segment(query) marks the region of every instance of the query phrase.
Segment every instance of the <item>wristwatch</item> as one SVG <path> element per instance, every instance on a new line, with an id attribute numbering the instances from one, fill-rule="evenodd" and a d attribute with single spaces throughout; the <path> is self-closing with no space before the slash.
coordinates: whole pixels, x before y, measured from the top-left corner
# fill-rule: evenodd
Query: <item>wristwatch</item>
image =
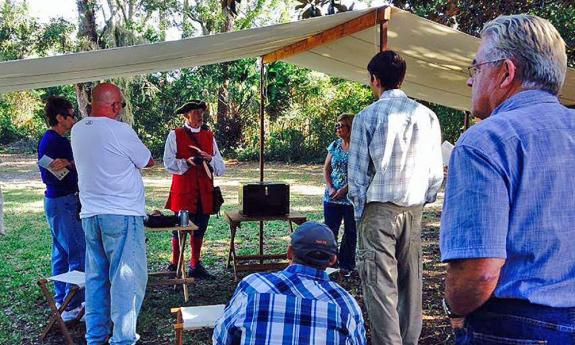
<path id="1" fill-rule="evenodd" d="M 463 318 L 466 316 L 456 314 L 452 311 L 445 298 L 443 298 L 442 301 L 442 305 L 445 313 L 449 318 L 454 319 L 459 318 Z"/>

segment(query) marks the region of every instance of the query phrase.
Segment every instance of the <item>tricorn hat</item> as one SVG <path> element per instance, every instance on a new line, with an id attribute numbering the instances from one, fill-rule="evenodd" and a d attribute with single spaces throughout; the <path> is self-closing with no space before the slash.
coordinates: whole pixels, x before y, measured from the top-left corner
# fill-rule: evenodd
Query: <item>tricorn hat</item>
<path id="1" fill-rule="evenodd" d="M 176 114 L 183 114 L 187 113 L 192 110 L 199 109 L 207 110 L 207 106 L 205 102 L 200 100 L 190 100 L 190 101 L 186 103 L 177 109 L 175 110 Z"/>

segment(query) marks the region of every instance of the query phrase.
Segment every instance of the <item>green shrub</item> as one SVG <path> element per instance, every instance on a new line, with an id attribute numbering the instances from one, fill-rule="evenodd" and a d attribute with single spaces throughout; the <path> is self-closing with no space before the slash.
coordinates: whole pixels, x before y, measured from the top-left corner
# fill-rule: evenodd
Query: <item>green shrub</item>
<path id="1" fill-rule="evenodd" d="M 24 138 L 25 134 L 16 127 L 8 116 L 0 114 L 0 145 L 6 145 Z"/>

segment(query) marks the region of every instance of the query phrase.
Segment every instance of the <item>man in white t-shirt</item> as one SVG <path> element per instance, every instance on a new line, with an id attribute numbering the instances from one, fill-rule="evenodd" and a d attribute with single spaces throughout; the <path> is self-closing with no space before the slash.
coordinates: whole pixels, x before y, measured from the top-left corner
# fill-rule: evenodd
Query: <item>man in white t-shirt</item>
<path id="1" fill-rule="evenodd" d="M 88 345 L 105 343 L 109 337 L 109 344 L 135 344 L 139 337 L 136 332 L 136 321 L 144 296 L 147 280 L 147 267 L 143 221 L 145 214 L 144 188 L 140 169 L 154 165 L 150 152 L 129 125 L 119 121 L 126 103 L 119 88 L 111 83 L 101 83 L 93 89 L 91 115 L 78 122 L 72 129 L 71 140 L 77 172 L 82 209 L 80 215 L 86 239 L 86 316 L 86 337 Z"/>

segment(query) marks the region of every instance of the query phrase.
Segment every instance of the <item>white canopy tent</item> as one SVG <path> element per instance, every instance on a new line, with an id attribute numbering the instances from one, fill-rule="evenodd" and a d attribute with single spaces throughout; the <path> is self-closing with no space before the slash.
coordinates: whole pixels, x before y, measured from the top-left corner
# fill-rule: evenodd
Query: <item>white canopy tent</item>
<path id="1" fill-rule="evenodd" d="M 387 32 L 387 48 L 398 51 L 406 60 L 408 65 L 407 75 L 403 87 L 408 96 L 462 110 L 468 110 L 470 103 L 470 89 L 466 86 L 467 74 L 466 68 L 471 62 L 479 43 L 478 39 L 445 26 L 426 20 L 407 12 L 392 8 L 374 8 L 247 30 L 166 42 L 86 52 L 43 58 L 12 61 L 0 63 L 0 93 L 21 90 L 143 74 L 217 63 L 251 57 L 263 57 L 264 62 L 280 60 L 342 78 L 363 83 L 368 81 L 366 66 L 371 57 L 380 49 L 380 33 L 382 29 Z M 564 104 L 575 105 L 575 70 L 569 69 L 565 84 L 560 98 Z M 385 25 L 379 25 L 389 19 Z"/>

